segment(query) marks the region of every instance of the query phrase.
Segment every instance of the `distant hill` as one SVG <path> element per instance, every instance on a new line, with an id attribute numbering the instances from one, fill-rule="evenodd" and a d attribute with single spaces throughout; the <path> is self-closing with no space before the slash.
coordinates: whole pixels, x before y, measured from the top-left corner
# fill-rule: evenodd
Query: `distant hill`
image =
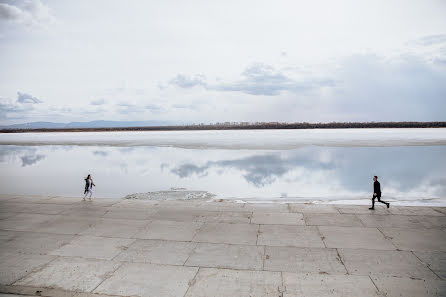
<path id="1" fill-rule="evenodd" d="M 134 127 L 163 126 L 176 125 L 180 123 L 168 121 L 114 121 L 96 120 L 98 121 L 82 122 L 59 123 L 49 122 L 33 122 L 20 124 L 16 124 L 4 126 L 0 126 L 1 129 L 61 129 L 84 128 L 111 128 Z"/>

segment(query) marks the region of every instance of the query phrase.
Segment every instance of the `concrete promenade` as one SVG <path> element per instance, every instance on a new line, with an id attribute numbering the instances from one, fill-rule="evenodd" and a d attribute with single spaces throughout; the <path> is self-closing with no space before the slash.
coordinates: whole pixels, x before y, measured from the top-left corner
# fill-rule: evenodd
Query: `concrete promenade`
<path id="1" fill-rule="evenodd" d="M 368 206 L 291 204 L 239 204 L 230 202 L 180 201 L 150 201 L 97 199 L 92 202 L 84 202 L 77 198 L 13 196 L 0 196 L 0 296 L 74 296 L 78 297 L 109 296 L 198 297 L 301 297 L 305 296 L 364 297 L 380 296 L 397 297 L 446 296 L 446 208 L 420 207 L 392 207 L 387 209 L 378 204 L 375 211 L 368 210 Z"/>

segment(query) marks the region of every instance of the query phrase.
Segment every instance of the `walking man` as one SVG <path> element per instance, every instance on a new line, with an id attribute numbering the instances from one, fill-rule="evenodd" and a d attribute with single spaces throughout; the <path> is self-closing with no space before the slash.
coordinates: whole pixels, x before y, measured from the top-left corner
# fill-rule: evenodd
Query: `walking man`
<path id="1" fill-rule="evenodd" d="M 381 200 L 381 193 L 380 184 L 378 181 L 378 177 L 376 176 L 373 177 L 374 185 L 374 191 L 372 199 L 372 207 L 369 208 L 370 210 L 374 210 L 375 199 L 377 198 L 379 200 L 377 201 L 387 205 L 387 209 L 388 207 L 389 209 L 390 203 L 386 202 Z"/>

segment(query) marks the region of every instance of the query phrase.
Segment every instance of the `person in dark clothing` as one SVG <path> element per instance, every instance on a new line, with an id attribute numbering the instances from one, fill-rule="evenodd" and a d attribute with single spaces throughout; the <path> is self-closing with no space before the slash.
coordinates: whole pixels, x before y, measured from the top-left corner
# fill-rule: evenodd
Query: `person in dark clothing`
<path id="1" fill-rule="evenodd" d="M 85 183 L 84 193 L 85 195 L 83 199 L 85 201 L 88 194 L 89 194 L 89 199 L 91 202 L 91 198 L 93 193 L 93 186 L 95 186 L 95 185 L 90 174 L 85 179 L 86 185 Z"/>
<path id="2" fill-rule="evenodd" d="M 376 176 L 373 177 L 374 185 L 374 191 L 372 199 L 372 207 L 368 208 L 371 210 L 374 210 L 375 200 L 377 198 L 379 203 L 380 202 L 386 205 L 388 209 L 390 207 L 390 203 L 386 202 L 381 200 L 381 193 L 380 184 L 378 181 L 378 177 Z"/>

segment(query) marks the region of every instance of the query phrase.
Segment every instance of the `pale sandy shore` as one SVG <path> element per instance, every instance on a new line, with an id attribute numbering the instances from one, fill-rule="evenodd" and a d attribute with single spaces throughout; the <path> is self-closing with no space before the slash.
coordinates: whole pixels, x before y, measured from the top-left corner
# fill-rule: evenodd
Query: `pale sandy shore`
<path id="1" fill-rule="evenodd" d="M 147 201 L 112 199 L 99 199 L 86 203 L 77 198 L 14 196 L 0 196 L 0 296 L 84 296 L 241 297 L 362 296 L 412 297 L 435 296 L 446 296 L 446 208 L 424 207 L 393 207 L 387 209 L 379 205 L 375 211 L 368 210 L 368 206 L 295 204 L 242 204 L 230 202 L 181 201 Z"/>

